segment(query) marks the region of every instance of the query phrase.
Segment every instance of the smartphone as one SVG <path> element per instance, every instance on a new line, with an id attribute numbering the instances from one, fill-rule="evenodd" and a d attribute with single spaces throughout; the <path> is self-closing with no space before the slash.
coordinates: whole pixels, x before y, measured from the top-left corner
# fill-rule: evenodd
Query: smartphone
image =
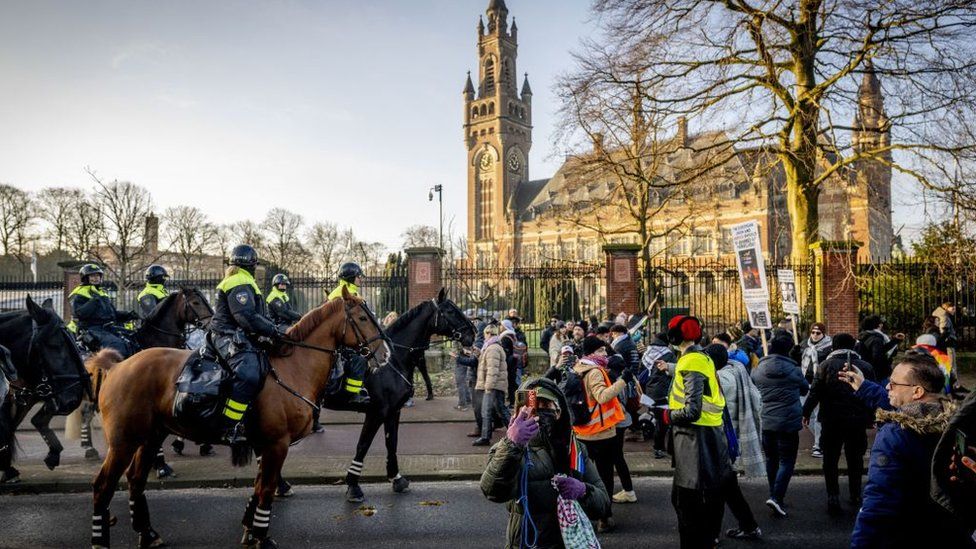
<path id="1" fill-rule="evenodd" d="M 527 406 L 530 412 L 530 415 L 535 415 L 536 410 L 537 406 L 537 390 L 533 389 L 528 391 L 527 398 Z"/>
<path id="2" fill-rule="evenodd" d="M 966 434 L 962 430 L 957 428 L 956 433 L 956 450 L 959 456 L 965 456 L 968 448 L 968 443 Z"/>

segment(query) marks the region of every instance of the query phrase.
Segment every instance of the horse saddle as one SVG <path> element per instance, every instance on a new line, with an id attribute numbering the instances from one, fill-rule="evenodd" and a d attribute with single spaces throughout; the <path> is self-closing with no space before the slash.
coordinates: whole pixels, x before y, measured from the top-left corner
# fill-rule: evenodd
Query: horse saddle
<path id="1" fill-rule="evenodd" d="M 195 423 L 215 421 L 219 418 L 221 407 L 229 391 L 233 378 L 232 372 L 222 362 L 209 345 L 205 345 L 190 355 L 176 381 L 176 395 L 174 401 L 173 416 L 179 420 Z"/>

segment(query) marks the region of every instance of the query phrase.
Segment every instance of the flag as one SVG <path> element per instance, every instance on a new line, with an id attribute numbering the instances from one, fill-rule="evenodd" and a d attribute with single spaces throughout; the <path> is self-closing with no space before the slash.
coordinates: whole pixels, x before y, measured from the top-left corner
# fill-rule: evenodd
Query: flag
<path id="1" fill-rule="evenodd" d="M 578 472 L 581 477 L 585 473 L 585 460 L 579 449 L 577 440 L 575 435 L 571 435 L 570 448 L 569 447 L 570 459 L 570 468 Z"/>

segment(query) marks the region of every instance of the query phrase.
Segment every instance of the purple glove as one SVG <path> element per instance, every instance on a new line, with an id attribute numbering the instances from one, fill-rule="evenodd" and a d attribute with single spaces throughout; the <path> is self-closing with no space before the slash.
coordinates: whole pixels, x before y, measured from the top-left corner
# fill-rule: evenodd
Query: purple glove
<path id="1" fill-rule="evenodd" d="M 507 438 L 517 445 L 526 445 L 539 431 L 538 419 L 529 415 L 529 411 L 527 407 L 522 407 L 518 414 L 511 419 L 507 431 Z"/>
<path id="2" fill-rule="evenodd" d="M 586 492 L 586 485 L 582 482 L 574 478 L 562 475 L 553 478 L 553 483 L 560 496 L 565 499 L 572 500 L 577 500 L 583 497 Z"/>

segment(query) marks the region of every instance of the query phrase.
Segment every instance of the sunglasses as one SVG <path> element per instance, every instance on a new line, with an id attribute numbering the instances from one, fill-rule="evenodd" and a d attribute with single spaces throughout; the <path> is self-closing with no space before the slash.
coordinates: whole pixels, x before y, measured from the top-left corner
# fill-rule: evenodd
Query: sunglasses
<path id="1" fill-rule="evenodd" d="M 818 331 L 810 331 L 811 335 L 822 335 L 823 333 L 824 332 Z"/>

